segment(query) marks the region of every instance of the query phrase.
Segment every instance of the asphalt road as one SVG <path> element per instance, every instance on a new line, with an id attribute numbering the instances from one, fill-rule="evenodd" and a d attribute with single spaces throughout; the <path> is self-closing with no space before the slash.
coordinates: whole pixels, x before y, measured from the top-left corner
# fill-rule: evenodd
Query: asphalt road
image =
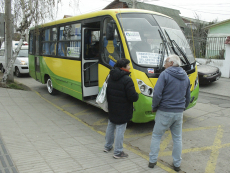
<path id="1" fill-rule="evenodd" d="M 230 173 L 229 159 L 230 153 L 229 146 L 230 148 L 230 139 L 228 134 L 230 130 L 229 120 L 230 104 L 230 97 L 210 93 L 200 92 L 198 102 L 196 106 L 184 112 L 183 135 L 183 140 L 182 163 L 181 167 L 182 171 L 190 173 L 215 173 Z M 19 78 L 15 77 L 15 80 L 31 88 L 32 90 L 37 92 L 41 97 L 77 117 L 98 131 L 105 133 L 107 122 L 107 113 L 100 109 L 78 100 L 70 96 L 60 92 L 54 96 L 49 95 L 45 85 L 38 82 L 28 76 L 24 76 Z M 124 142 L 137 150 L 140 150 L 143 154 L 148 155 L 149 152 L 152 130 L 154 126 L 154 122 L 148 122 L 150 123 L 138 124 L 131 123 L 128 127 L 125 133 L 125 138 Z M 162 139 L 159 156 L 159 161 L 170 167 L 172 160 L 171 153 L 173 144 L 170 132 L 167 131 Z M 205 87 L 211 87 L 209 86 L 204 86 L 200 89 L 205 92 Z"/>

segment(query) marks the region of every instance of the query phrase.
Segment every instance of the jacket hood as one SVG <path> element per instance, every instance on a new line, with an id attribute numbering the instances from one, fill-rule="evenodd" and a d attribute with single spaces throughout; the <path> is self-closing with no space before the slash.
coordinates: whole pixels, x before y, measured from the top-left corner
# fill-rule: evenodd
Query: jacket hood
<path id="1" fill-rule="evenodd" d="M 184 68 L 178 67 L 170 66 L 172 67 L 168 67 L 165 71 L 167 73 L 180 80 L 183 80 L 187 78 L 187 73 L 182 69 Z"/>
<path id="2" fill-rule="evenodd" d="M 119 79 L 125 75 L 129 75 L 131 73 L 126 71 L 119 69 L 121 68 L 114 67 L 116 68 L 111 69 L 110 74 L 111 79 L 115 81 L 119 80 Z"/>

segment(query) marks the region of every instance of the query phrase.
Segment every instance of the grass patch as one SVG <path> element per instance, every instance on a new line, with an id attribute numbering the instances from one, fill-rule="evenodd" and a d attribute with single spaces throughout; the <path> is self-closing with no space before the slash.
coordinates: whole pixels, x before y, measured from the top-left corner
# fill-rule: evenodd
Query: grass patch
<path id="1" fill-rule="evenodd" d="M 31 89 L 25 85 L 22 84 L 17 82 L 18 81 L 14 82 L 16 81 L 12 82 L 8 82 L 4 83 L 1 82 L 2 81 L 3 73 L 0 72 L 0 83 L 0 87 L 4 88 L 13 89 L 22 90 L 31 91 Z"/>
<path id="2" fill-rule="evenodd" d="M 14 82 L 4 83 L 0 82 L 0 87 L 5 88 L 14 89 L 21 90 L 25 90 L 25 87 L 21 84 Z"/>
<path id="3" fill-rule="evenodd" d="M 8 87 L 12 89 L 24 90 L 24 88 L 19 84 L 15 83 L 12 83 L 8 84 Z"/>

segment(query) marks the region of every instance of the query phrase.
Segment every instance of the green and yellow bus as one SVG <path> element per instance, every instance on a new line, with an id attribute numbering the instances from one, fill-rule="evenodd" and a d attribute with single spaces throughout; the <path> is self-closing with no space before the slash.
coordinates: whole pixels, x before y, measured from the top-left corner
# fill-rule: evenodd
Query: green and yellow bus
<path id="1" fill-rule="evenodd" d="M 151 111 L 152 97 L 155 85 L 160 74 L 164 69 L 164 61 L 169 54 L 177 54 L 180 58 L 182 63 L 182 67 L 188 74 L 191 84 L 191 99 L 189 108 L 193 107 L 197 101 L 199 89 L 197 70 L 196 62 L 189 45 L 182 31 L 176 22 L 171 18 L 162 14 L 151 11 L 132 9 L 113 9 L 109 10 L 105 10 L 63 19 L 44 24 L 30 29 L 29 38 L 29 70 L 30 76 L 44 84 L 47 84 L 48 94 L 55 94 L 57 90 L 70 95 L 80 100 L 84 101 L 98 107 L 95 101 L 98 93 L 111 69 L 118 59 L 125 58 L 130 60 L 131 73 L 131 77 L 134 83 L 136 91 L 139 93 L 139 100 L 134 103 L 134 111 L 132 121 L 136 123 L 142 123 L 151 121 L 155 119 L 155 115 Z"/>

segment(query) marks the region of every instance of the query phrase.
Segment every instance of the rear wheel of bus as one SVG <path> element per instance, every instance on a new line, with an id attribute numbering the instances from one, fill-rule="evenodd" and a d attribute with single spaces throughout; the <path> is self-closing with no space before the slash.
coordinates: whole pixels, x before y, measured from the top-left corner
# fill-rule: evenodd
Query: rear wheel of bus
<path id="1" fill-rule="evenodd" d="M 53 88 L 53 86 L 51 78 L 49 77 L 47 80 L 47 89 L 49 93 L 49 94 L 53 95 L 57 94 L 57 90 Z"/>

